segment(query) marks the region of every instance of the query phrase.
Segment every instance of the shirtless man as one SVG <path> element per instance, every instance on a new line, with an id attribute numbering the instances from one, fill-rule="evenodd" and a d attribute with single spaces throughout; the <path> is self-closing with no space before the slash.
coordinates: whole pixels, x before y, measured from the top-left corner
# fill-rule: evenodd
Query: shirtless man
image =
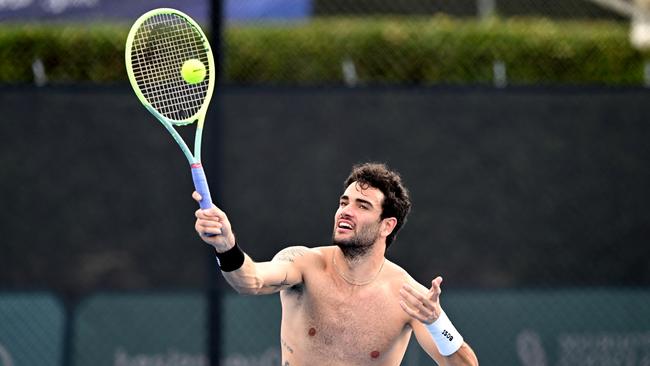
<path id="1" fill-rule="evenodd" d="M 362 164 L 354 167 L 346 181 L 334 219 L 333 245 L 313 248 L 298 246 L 282 249 L 270 262 L 255 262 L 237 246 L 234 234 L 226 214 L 216 207 L 205 210 L 197 210 L 195 228 L 203 240 L 215 248 L 222 272 L 228 283 L 239 293 L 258 295 L 280 292 L 282 307 L 281 342 L 283 366 L 367 365 L 396 366 L 401 362 L 413 332 L 421 347 L 440 365 L 479 365 L 476 356 L 442 310 L 439 300 L 442 278 L 436 277 L 428 289 L 417 282 L 403 269 L 385 258 L 386 249 L 404 223 L 410 210 L 410 197 L 398 174 L 381 164 Z M 202 198 L 195 192 L 192 197 L 197 201 Z"/>

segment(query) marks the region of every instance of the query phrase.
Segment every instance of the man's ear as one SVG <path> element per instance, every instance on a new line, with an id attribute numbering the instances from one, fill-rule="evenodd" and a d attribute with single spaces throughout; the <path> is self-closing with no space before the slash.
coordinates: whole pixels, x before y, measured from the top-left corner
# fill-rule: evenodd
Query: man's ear
<path id="1" fill-rule="evenodd" d="M 381 230 L 380 232 L 382 236 L 386 237 L 392 233 L 395 228 L 397 224 L 397 219 L 394 217 L 390 217 L 382 219 L 381 226 Z"/>

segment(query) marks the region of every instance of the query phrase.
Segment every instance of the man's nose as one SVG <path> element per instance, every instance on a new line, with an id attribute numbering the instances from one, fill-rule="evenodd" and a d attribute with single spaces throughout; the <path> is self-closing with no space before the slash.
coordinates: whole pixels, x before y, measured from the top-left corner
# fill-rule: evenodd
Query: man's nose
<path id="1" fill-rule="evenodd" d="M 340 218 L 349 218 L 352 216 L 351 205 L 346 205 L 341 209 L 339 214 Z"/>

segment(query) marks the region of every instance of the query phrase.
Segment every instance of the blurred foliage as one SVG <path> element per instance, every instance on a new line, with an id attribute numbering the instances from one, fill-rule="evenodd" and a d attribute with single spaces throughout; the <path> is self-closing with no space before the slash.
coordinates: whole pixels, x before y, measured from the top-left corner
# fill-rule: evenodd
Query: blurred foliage
<path id="1" fill-rule="evenodd" d="M 251 27 L 231 27 L 227 34 L 228 57 L 226 66 L 227 80 L 238 83 L 340 83 L 342 79 L 342 61 L 348 60 L 354 63 L 360 81 L 370 83 L 434 84 L 439 83 L 489 83 L 493 79 L 493 62 L 500 61 L 506 64 L 509 82 L 518 84 L 558 83 L 642 84 L 644 56 L 629 45 L 627 25 L 615 22 L 578 22 L 572 21 L 554 22 L 542 19 L 516 19 L 502 20 L 495 18 L 486 21 L 460 20 L 442 16 L 427 19 L 322 19 L 289 27 L 282 27 L 271 25 Z"/>
<path id="2" fill-rule="evenodd" d="M 317 18 L 309 22 L 238 24 L 227 26 L 225 35 L 224 82 L 231 84 L 340 84 L 344 82 L 343 65 L 353 66 L 359 84 L 479 84 L 492 82 L 494 62 L 502 62 L 506 67 L 509 84 L 583 84 L 638 85 L 643 84 L 645 56 L 628 43 L 628 24 L 614 21 L 553 21 L 545 19 L 520 18 L 479 20 L 454 18 L 438 15 L 425 18 Z M 128 25 L 2 24 L 0 28 L 0 83 L 30 83 L 33 79 L 32 63 L 41 60 L 49 81 L 55 83 L 91 82 L 98 83 L 123 82 L 126 78 L 123 57 Z"/>
<path id="3" fill-rule="evenodd" d="M 33 81 L 32 64 L 40 59 L 49 81 L 59 83 L 92 82 L 101 83 L 126 80 L 124 61 L 124 46 L 129 26 L 121 25 L 44 24 L 1 24 L 0 29 L 0 82 L 11 83 L 24 83 Z"/>

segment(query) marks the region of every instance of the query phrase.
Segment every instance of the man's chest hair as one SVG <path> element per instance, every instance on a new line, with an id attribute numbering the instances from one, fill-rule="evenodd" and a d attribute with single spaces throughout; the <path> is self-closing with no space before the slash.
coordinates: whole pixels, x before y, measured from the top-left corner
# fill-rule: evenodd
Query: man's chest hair
<path id="1" fill-rule="evenodd" d="M 308 332 L 312 327 L 318 336 L 313 337 L 314 341 L 319 340 L 326 344 L 338 344 L 346 347 L 353 346 L 367 348 L 369 353 L 378 348 L 385 348 L 402 333 L 406 324 L 404 314 L 399 306 L 397 297 L 392 295 L 386 286 L 378 286 L 346 291 L 326 283 L 319 286 L 312 286 L 302 288 L 300 292 L 294 292 L 298 312 L 302 312 Z"/>

